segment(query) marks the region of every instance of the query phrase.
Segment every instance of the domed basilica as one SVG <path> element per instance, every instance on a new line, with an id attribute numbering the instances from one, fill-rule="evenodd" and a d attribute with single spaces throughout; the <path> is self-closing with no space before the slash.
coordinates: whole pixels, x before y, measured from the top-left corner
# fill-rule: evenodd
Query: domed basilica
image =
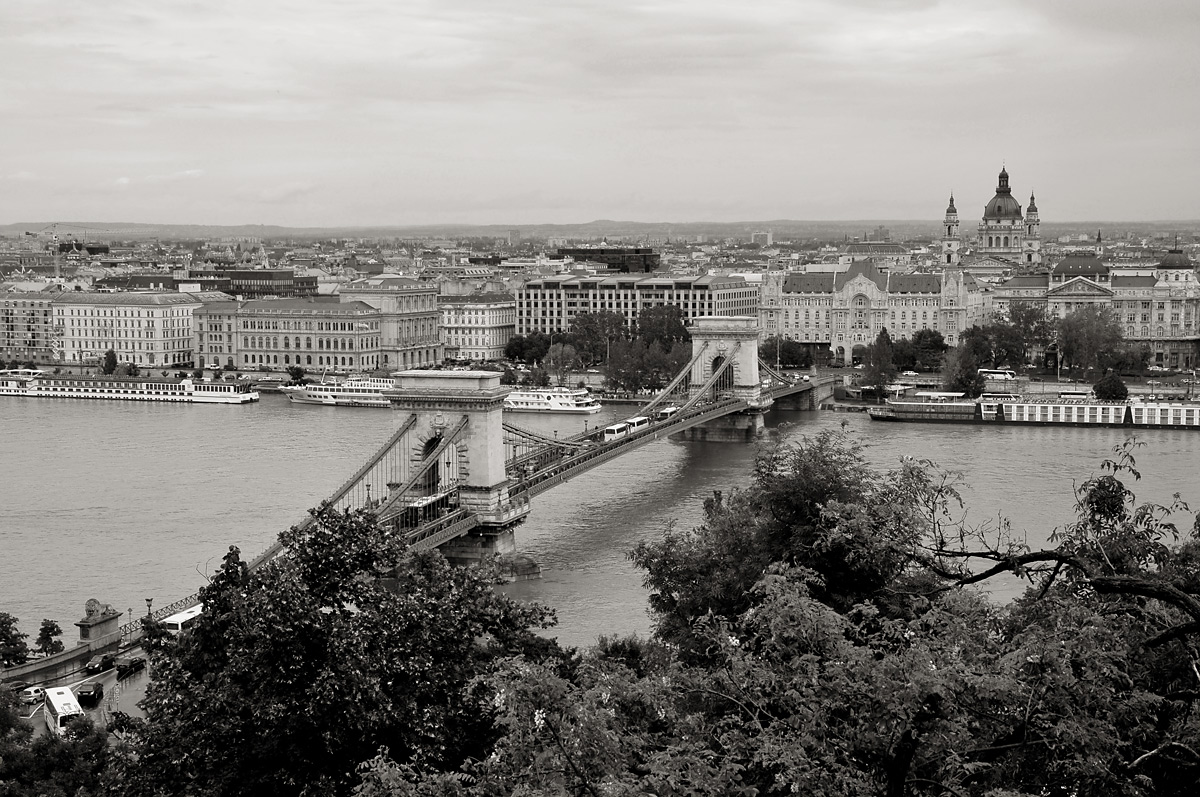
<path id="1" fill-rule="evenodd" d="M 1013 197 L 1006 169 L 1002 168 L 995 194 L 985 207 L 977 234 L 978 244 L 971 253 L 981 259 L 990 259 L 1014 268 L 1035 266 L 1042 263 L 1040 223 L 1035 199 L 1031 192 L 1028 208 L 1023 215 L 1020 203 Z M 944 264 L 949 266 L 960 265 L 961 259 L 958 214 L 951 196 L 943 224 L 942 251 Z"/>

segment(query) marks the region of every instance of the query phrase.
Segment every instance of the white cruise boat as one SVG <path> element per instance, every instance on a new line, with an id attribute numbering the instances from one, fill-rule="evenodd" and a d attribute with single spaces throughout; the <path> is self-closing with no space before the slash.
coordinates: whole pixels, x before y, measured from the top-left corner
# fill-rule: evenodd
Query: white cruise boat
<path id="1" fill-rule="evenodd" d="M 533 388 L 514 390 L 505 397 L 503 407 L 504 411 L 521 412 L 569 413 L 578 414 L 593 414 L 601 411 L 602 405 L 585 389 L 573 389 L 558 387 Z"/>
<path id="2" fill-rule="evenodd" d="M 189 378 L 161 378 L 66 375 L 52 375 L 36 369 L 13 369 L 0 371 L 0 396 L 15 396 L 41 398 L 107 399 L 191 403 L 243 404 L 259 400 L 259 394 L 248 385 L 227 381 L 206 381 Z"/>
<path id="3" fill-rule="evenodd" d="M 395 389 L 395 379 L 387 378 L 353 378 L 341 382 L 313 383 L 298 385 L 287 385 L 280 388 L 290 401 L 298 403 L 331 406 L 389 408 L 392 404 L 382 391 Z"/>

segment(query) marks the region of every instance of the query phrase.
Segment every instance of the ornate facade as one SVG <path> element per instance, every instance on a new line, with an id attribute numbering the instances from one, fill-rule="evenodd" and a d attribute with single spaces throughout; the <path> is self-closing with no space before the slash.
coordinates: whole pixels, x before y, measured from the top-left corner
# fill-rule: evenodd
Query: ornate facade
<path id="1" fill-rule="evenodd" d="M 885 274 L 869 261 L 859 261 L 842 273 L 781 274 L 767 275 L 762 286 L 760 324 L 766 336 L 776 335 L 811 345 L 819 359 L 822 353 L 836 362 L 850 363 L 855 348 L 870 345 L 885 326 L 893 339 L 909 338 L 922 328 L 939 331 L 948 345 L 956 345 L 961 332 L 973 325 L 986 323 L 990 317 L 991 296 L 969 273 L 951 269 L 941 273 Z"/>

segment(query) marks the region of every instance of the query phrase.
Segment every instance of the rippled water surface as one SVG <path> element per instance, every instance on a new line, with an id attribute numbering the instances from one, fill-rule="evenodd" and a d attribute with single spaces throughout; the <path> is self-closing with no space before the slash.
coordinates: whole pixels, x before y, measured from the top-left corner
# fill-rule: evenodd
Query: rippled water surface
<path id="1" fill-rule="evenodd" d="M 196 590 L 230 544 L 239 545 L 248 559 L 340 485 L 386 438 L 400 418 L 390 411 L 290 405 L 282 396 L 268 395 L 259 404 L 240 407 L 141 404 L 125 402 L 0 399 L 0 609 L 20 617 L 22 629 L 34 636 L 42 617 L 57 619 L 73 640 L 72 625 L 91 596 L 124 611 L 144 612 L 146 597 L 157 607 Z M 747 483 L 754 448 L 744 445 L 658 441 L 595 469 L 536 498 L 529 521 L 517 531 L 517 546 L 543 564 L 543 579 L 504 587 L 510 596 L 547 603 L 558 612 L 557 636 L 567 644 L 588 645 L 600 634 L 647 633 L 646 592 L 626 555 L 639 541 L 653 538 L 673 523 L 686 528 L 698 524 L 705 496 Z M 1071 487 L 1091 474 L 1125 435 L 1123 430 L 1011 426 L 1000 428 L 873 423 L 859 413 L 779 412 L 767 416 L 771 433 L 789 438 L 843 425 L 868 446 L 868 457 L 880 468 L 892 468 L 902 456 L 927 458 L 964 475 L 969 522 L 985 523 L 1003 514 L 1036 545 L 1071 516 Z M 1175 491 L 1200 503 L 1200 433 L 1146 430 L 1137 457 L 1143 480 L 1135 487 L 1141 500 L 1168 501 Z M 505 419 L 549 434 L 565 435 L 628 413 L 629 408 L 609 407 L 594 417 L 514 415 Z"/>

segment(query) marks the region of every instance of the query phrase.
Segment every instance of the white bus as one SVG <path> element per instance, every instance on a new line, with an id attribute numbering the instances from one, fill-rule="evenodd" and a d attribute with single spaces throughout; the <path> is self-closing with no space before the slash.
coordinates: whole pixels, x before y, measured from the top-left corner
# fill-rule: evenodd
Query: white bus
<path id="1" fill-rule="evenodd" d="M 628 423 L 617 423 L 604 428 L 602 438 L 602 442 L 610 442 L 624 437 L 628 434 L 629 428 Z"/>
<path id="2" fill-rule="evenodd" d="M 648 426 L 650 422 L 649 418 L 645 416 L 636 416 L 626 419 L 625 423 L 628 425 L 628 430 L 631 434 Z"/>
<path id="3" fill-rule="evenodd" d="M 980 368 L 977 373 L 986 379 L 999 380 L 1014 380 L 1017 378 L 1015 372 L 1010 369 L 992 369 Z"/>
<path id="4" fill-rule="evenodd" d="M 189 608 L 165 618 L 162 621 L 167 631 L 172 634 L 177 635 L 191 626 L 197 619 L 203 610 L 203 604 L 198 604 Z"/>
<path id="5" fill-rule="evenodd" d="M 71 689 L 66 687 L 54 687 L 46 690 L 44 695 L 43 714 L 48 730 L 58 736 L 63 736 L 67 724 L 72 717 L 84 715 L 84 713 Z"/>

